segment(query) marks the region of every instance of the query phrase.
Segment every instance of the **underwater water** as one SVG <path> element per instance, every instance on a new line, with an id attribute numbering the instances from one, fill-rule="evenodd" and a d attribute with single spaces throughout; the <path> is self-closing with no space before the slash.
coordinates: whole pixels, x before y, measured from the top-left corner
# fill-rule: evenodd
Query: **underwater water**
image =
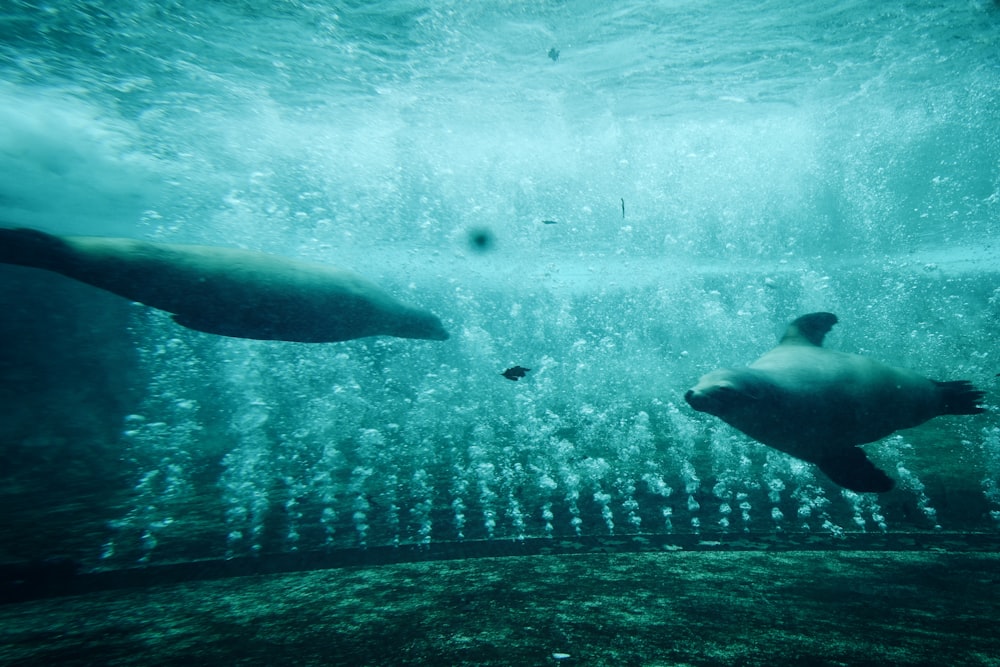
<path id="1" fill-rule="evenodd" d="M 376 568 L 442 554 L 466 559 L 503 552 L 652 551 L 666 557 L 715 545 L 771 549 L 953 549 L 1000 542 L 1000 426 L 996 410 L 1000 347 L 1000 6 L 993 2 L 639 2 L 196 2 L 9 1 L 0 7 L 0 223 L 57 233 L 238 247 L 350 268 L 404 301 L 439 315 L 451 336 L 446 342 L 383 337 L 317 345 L 227 338 L 182 328 L 163 313 L 35 268 L 0 266 L 0 448 L 1 565 L 65 558 L 89 576 L 210 561 L 218 569 L 268 562 L 273 573 L 333 562 Z M 789 321 L 814 310 L 840 317 L 825 346 L 910 368 L 937 380 L 969 380 L 985 392 L 984 415 L 940 417 L 865 447 L 897 483 L 889 494 L 856 494 L 837 487 L 814 467 L 762 445 L 684 402 L 683 395 L 708 370 L 750 363 L 775 344 Z M 529 656 L 432 653 L 408 660 L 526 662 Z M 591 664 L 651 664 L 637 647 L 627 660 L 591 652 Z M 537 661 L 559 661 L 569 639 L 562 635 Z M 531 369 L 515 382 L 500 373 L 517 365 Z M 739 659 L 706 653 L 703 665 Z"/>

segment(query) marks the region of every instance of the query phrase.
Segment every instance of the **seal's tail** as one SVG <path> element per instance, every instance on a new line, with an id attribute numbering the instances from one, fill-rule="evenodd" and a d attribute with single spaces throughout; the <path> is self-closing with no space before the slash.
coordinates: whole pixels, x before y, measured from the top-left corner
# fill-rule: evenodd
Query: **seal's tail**
<path id="1" fill-rule="evenodd" d="M 984 413 L 984 409 L 978 405 L 983 400 L 984 392 L 978 389 L 968 381 L 949 381 L 945 382 L 933 381 L 937 388 L 942 402 L 941 414 L 963 415 Z"/>
<path id="2" fill-rule="evenodd" d="M 54 266 L 63 261 L 70 249 L 67 243 L 59 237 L 35 230 L 23 228 L 0 228 L 0 263 L 12 264 L 52 270 Z"/>

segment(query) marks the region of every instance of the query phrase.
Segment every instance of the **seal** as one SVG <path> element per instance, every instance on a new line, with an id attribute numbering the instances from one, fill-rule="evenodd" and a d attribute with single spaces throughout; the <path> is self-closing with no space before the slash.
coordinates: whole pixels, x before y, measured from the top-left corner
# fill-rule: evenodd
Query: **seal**
<path id="1" fill-rule="evenodd" d="M 859 355 L 823 349 L 823 339 L 838 319 L 833 313 L 819 312 L 801 316 L 790 324 L 778 345 L 747 367 L 716 370 L 703 376 L 684 396 L 693 409 L 712 414 L 761 443 L 814 464 L 838 485 L 859 492 L 887 492 L 895 485 L 892 479 L 870 461 L 859 445 L 874 442 L 900 429 L 914 427 L 940 415 L 970 415 L 984 412 L 979 405 L 985 395 L 967 381 L 936 382 L 907 369 L 890 366 Z"/>
<path id="2" fill-rule="evenodd" d="M 172 314 L 178 324 L 201 332 L 239 338 L 319 343 L 382 335 L 417 339 L 444 340 L 449 337 L 438 316 L 398 301 L 374 283 L 354 273 L 334 267 L 239 249 L 207 246 L 163 244 L 123 238 L 74 236 L 61 237 L 30 229 L 0 228 L 0 262 L 52 271 Z"/>

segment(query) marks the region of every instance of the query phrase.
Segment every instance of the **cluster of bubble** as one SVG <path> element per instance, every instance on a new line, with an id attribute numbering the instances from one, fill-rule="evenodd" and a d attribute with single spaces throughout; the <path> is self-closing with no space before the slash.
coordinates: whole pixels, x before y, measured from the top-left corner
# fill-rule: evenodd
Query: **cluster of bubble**
<path id="1" fill-rule="evenodd" d="M 993 426 L 982 429 L 981 447 L 986 463 L 986 475 L 982 481 L 982 487 L 989 506 L 989 515 L 996 526 L 1000 529 L 1000 427 Z"/>
<path id="2" fill-rule="evenodd" d="M 112 560 L 124 552 L 126 558 L 145 563 L 151 561 L 163 534 L 176 524 L 193 498 L 191 454 L 201 437 L 202 426 L 197 414 L 199 405 L 190 392 L 190 377 L 198 372 L 199 363 L 183 339 L 163 335 L 163 342 L 138 345 L 138 351 L 146 368 L 151 371 L 149 391 L 138 411 L 125 416 L 122 434 L 131 464 L 138 470 L 131 506 L 121 518 L 110 522 L 111 533 L 102 548 L 101 559 Z M 142 314 L 148 328 L 166 333 L 170 327 L 161 313 L 144 310 Z"/>
<path id="3" fill-rule="evenodd" d="M 458 540 L 509 540 L 651 533 L 743 534 L 776 532 L 842 536 L 849 532 L 887 532 L 890 526 L 941 529 L 934 503 L 911 461 L 910 446 L 897 435 L 878 446 L 885 460 L 896 462 L 895 475 L 913 512 L 894 513 L 874 496 L 843 491 L 830 484 L 812 466 L 757 444 L 715 419 L 688 410 L 679 393 L 702 371 L 738 356 L 734 352 L 660 329 L 645 308 L 677 301 L 694 322 L 725 341 L 748 339 L 760 350 L 773 344 L 773 326 L 746 331 L 740 317 L 764 319 L 758 309 L 780 310 L 778 277 L 761 287 L 690 290 L 662 287 L 622 301 L 618 311 L 608 311 L 601 296 L 547 293 L 501 310 L 497 303 L 457 286 L 452 295 L 465 310 L 448 348 L 389 339 L 360 341 L 338 346 L 303 346 L 225 339 L 178 331 L 170 321 L 148 314 L 139 340 L 142 361 L 150 376 L 147 401 L 125 425 L 127 447 L 136 469 L 136 498 L 109 541 L 106 556 L 146 558 L 162 551 L 163 535 L 190 531 L 191 514 L 178 511 L 195 496 L 209 507 L 199 515 L 225 516 L 225 532 L 217 542 L 226 555 L 323 548 L 359 548 Z M 1000 432 L 984 429 L 981 444 L 987 466 L 983 487 L 995 523 L 1000 527 Z M 499 376 L 497 359 L 516 361 L 522 348 L 562 349 L 562 357 L 538 353 L 529 376 L 514 384 Z M 195 455 L 213 447 L 220 472 L 211 491 L 194 489 Z M 831 279 L 808 270 L 798 277 L 800 288 L 817 300 L 830 300 Z M 490 332 L 490 322 L 505 318 L 518 325 L 521 339 Z M 689 349 L 703 360 L 692 365 Z"/>

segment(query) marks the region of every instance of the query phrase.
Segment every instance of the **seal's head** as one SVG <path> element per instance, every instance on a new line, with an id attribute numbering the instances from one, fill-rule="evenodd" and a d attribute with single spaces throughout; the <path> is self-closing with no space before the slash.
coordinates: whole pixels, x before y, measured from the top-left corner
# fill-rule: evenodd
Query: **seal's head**
<path id="1" fill-rule="evenodd" d="M 748 369 L 720 369 L 704 375 L 695 386 L 686 392 L 684 398 L 693 409 L 713 415 L 725 420 L 738 412 L 750 408 L 763 397 L 763 387 L 759 382 L 755 382 L 754 373 Z"/>

